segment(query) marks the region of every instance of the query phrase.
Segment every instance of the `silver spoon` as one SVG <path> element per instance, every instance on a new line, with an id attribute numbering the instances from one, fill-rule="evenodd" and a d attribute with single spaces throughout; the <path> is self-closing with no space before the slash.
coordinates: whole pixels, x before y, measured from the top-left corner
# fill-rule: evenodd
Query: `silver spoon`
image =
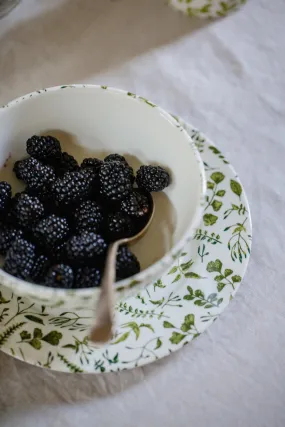
<path id="1" fill-rule="evenodd" d="M 118 248 L 123 245 L 137 241 L 146 233 L 154 217 L 155 207 L 152 196 L 148 194 L 150 210 L 148 214 L 148 218 L 143 227 L 138 233 L 130 237 L 121 239 L 114 242 L 109 246 L 106 259 L 104 272 L 101 283 L 101 292 L 97 306 L 95 323 L 91 330 L 89 338 L 93 343 L 105 343 L 111 340 L 113 336 L 114 316 L 115 296 L 114 285 L 116 274 L 116 259 Z"/>

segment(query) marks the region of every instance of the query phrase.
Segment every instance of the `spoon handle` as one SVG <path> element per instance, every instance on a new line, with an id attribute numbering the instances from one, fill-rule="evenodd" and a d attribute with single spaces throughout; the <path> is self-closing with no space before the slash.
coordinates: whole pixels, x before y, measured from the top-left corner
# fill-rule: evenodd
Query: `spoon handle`
<path id="1" fill-rule="evenodd" d="M 97 306 L 95 323 L 91 330 L 89 338 L 93 343 L 106 343 L 112 338 L 113 334 L 114 315 L 115 295 L 113 286 L 115 282 L 116 274 L 116 259 L 118 248 L 122 241 L 116 241 L 109 246 L 106 259 L 104 272 L 101 283 L 101 290 Z"/>

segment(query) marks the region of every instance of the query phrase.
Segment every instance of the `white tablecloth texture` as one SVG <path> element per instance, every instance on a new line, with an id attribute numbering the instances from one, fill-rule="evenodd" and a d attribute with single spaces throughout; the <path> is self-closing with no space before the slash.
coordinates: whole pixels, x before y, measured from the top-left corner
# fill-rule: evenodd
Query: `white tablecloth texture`
<path id="1" fill-rule="evenodd" d="M 152 100 L 168 110 L 181 116 L 207 134 L 224 152 L 234 165 L 247 191 L 253 219 L 253 250 L 247 274 L 236 297 L 219 319 L 198 339 L 178 352 L 151 365 L 120 373 L 94 375 L 62 374 L 30 366 L 0 352 L 0 427 L 73 427 L 77 426 L 160 427 L 285 427 L 285 116 L 285 0 L 251 0 L 238 12 L 220 20 L 205 21 L 187 17 L 168 7 L 163 0 L 22 0 L 22 4 L 0 22 L 0 104 L 39 88 L 68 83 L 98 83 L 123 88 Z"/>

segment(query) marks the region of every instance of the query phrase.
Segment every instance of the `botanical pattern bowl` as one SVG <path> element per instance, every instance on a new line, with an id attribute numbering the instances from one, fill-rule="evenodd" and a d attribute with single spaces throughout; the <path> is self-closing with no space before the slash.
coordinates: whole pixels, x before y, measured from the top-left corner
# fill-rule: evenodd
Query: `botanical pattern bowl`
<path id="1" fill-rule="evenodd" d="M 84 85 L 70 85 L 40 90 L 16 99 L 0 109 L 0 139 L 1 143 L 0 164 L 5 165 L 12 178 L 12 167 L 15 160 L 25 156 L 25 141 L 33 134 L 48 133 L 59 137 L 65 150 L 72 153 L 80 161 L 85 157 L 102 157 L 112 152 L 124 154 L 135 169 L 139 166 L 140 162 L 158 164 L 168 168 L 172 179 L 171 184 L 163 194 L 154 195 L 156 207 L 155 219 L 145 237 L 132 248 L 142 263 L 142 272 L 131 278 L 118 282 L 115 286 L 118 299 L 127 298 L 157 279 L 169 268 L 192 236 L 201 219 L 205 192 L 205 177 L 203 164 L 198 151 L 190 136 L 176 119 L 154 104 L 143 98 L 130 93 L 104 86 Z M 78 289 L 74 290 L 54 289 L 23 281 L 11 276 L 0 269 L 0 283 L 9 288 L 17 295 L 28 297 L 31 301 L 49 306 L 64 306 L 68 309 L 93 308 L 99 295 L 99 289 Z"/>

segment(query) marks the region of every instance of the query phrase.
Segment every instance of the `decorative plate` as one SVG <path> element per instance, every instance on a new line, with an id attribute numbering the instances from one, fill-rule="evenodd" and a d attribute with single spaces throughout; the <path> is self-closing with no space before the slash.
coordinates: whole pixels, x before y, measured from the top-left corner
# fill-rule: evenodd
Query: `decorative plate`
<path id="1" fill-rule="evenodd" d="M 115 337 L 110 344 L 100 348 L 89 343 L 87 337 L 89 326 L 92 320 L 91 311 L 63 312 L 59 308 L 52 310 L 44 306 L 38 306 L 24 298 L 14 296 L 9 289 L 0 286 L 0 347 L 4 352 L 30 364 L 59 371 L 91 373 L 118 371 L 150 363 L 175 351 L 201 334 L 215 321 L 237 292 L 246 270 L 250 255 L 251 241 L 251 221 L 248 203 L 242 186 L 236 174 L 218 148 L 202 134 L 190 125 L 177 118 L 191 135 L 201 153 L 207 176 L 207 194 L 205 210 L 201 224 L 194 237 L 166 275 L 135 297 L 119 303 L 116 308 L 118 325 Z"/>

